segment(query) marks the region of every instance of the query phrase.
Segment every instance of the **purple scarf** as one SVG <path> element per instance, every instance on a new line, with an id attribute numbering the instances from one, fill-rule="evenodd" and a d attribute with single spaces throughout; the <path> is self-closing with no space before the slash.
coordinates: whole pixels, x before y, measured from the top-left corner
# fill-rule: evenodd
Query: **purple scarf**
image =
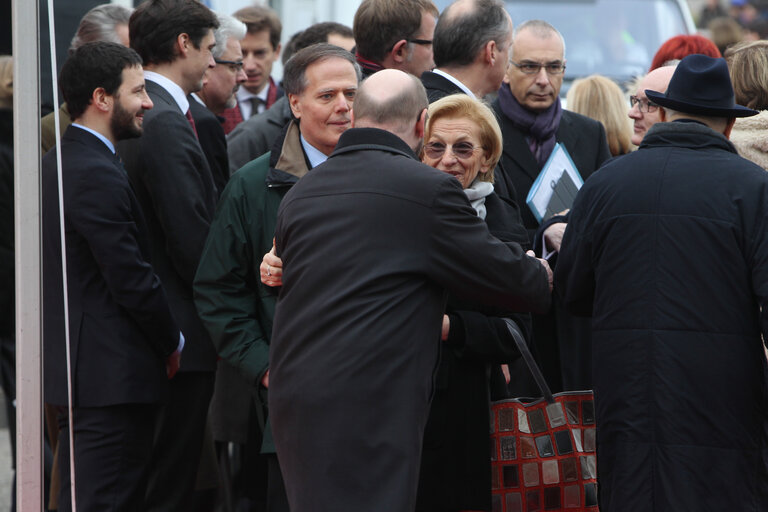
<path id="1" fill-rule="evenodd" d="M 561 119 L 562 113 L 561 103 L 558 97 L 549 108 L 539 113 L 533 112 L 520 105 L 512 93 L 508 84 L 502 83 L 498 96 L 500 106 L 502 111 L 512 124 L 526 134 L 526 138 L 530 150 L 537 162 L 540 169 L 544 166 L 554 148 L 556 141 L 555 135 Z"/>

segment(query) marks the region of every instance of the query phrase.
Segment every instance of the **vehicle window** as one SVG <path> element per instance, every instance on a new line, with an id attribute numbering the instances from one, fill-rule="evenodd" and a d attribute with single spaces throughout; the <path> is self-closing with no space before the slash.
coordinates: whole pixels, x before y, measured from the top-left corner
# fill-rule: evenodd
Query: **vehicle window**
<path id="1" fill-rule="evenodd" d="M 622 81 L 646 72 L 657 49 L 666 40 L 672 36 L 688 32 L 683 16 L 677 3 L 669 0 L 655 0 L 531 1 L 524 2 L 515 0 L 505 2 L 516 26 L 529 19 L 543 19 L 557 28 L 565 37 L 567 66 L 565 78 L 571 79 L 597 73 Z"/>

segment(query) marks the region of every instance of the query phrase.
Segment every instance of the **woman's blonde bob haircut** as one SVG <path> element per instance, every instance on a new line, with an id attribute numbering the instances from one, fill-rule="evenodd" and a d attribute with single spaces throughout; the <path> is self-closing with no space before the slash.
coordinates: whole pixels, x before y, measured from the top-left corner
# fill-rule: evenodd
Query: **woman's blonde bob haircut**
<path id="1" fill-rule="evenodd" d="M 502 137 L 500 127 L 492 110 L 485 103 L 463 94 L 453 94 L 440 99 L 431 104 L 428 109 L 428 118 L 425 131 L 425 143 L 431 136 L 434 123 L 441 119 L 455 119 L 471 121 L 480 128 L 480 143 L 485 153 L 485 162 L 489 168 L 488 172 L 478 174 L 476 180 L 493 182 L 493 172 L 502 154 Z"/>
<path id="2" fill-rule="evenodd" d="M 725 58 L 728 64 L 735 95 L 736 103 L 757 110 L 768 110 L 768 41 L 764 40 L 750 42 L 741 42 L 727 49 L 725 53 Z"/>
<path id="3" fill-rule="evenodd" d="M 629 152 L 631 145 L 630 141 L 632 134 L 631 121 L 628 116 L 628 102 L 621 89 L 613 80 L 600 75 L 592 75 L 582 79 L 575 80 L 567 94 L 567 109 L 603 123 L 605 129 L 610 152 L 613 157 Z"/>

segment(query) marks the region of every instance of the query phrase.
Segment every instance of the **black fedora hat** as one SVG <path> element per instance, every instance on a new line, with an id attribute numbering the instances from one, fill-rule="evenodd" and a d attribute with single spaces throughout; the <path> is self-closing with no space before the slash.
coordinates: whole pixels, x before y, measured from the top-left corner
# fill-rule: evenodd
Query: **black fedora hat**
<path id="1" fill-rule="evenodd" d="M 693 54 L 682 59 L 678 65 L 670 81 L 666 93 L 662 93 L 651 90 L 645 90 L 646 96 L 655 104 L 685 113 L 715 117 L 746 117 L 755 115 L 759 112 L 736 104 L 732 85 L 726 61 L 722 58 L 714 58 L 699 54 Z"/>

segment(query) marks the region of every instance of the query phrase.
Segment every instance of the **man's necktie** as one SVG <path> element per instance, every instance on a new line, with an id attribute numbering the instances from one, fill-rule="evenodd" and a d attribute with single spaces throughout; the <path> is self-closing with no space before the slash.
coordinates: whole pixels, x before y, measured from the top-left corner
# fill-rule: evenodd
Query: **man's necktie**
<path id="1" fill-rule="evenodd" d="M 187 120 L 188 120 L 195 135 L 197 139 L 198 138 L 198 134 L 196 128 L 195 122 L 191 114 L 191 110 L 187 110 L 186 115 Z"/>
<path id="2" fill-rule="evenodd" d="M 254 96 L 250 98 L 251 106 L 251 116 L 254 116 L 259 114 L 259 107 L 263 105 L 265 105 L 265 103 L 263 99 L 257 96 Z"/>

